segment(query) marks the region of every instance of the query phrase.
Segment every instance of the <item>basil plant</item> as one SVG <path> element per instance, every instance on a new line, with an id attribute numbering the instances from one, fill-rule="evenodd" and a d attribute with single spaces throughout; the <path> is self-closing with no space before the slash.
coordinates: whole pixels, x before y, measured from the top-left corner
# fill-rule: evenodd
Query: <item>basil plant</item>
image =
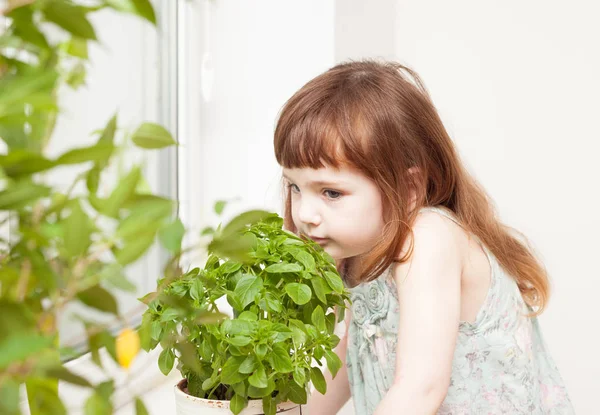
<path id="1" fill-rule="evenodd" d="M 325 362 L 334 377 L 343 364 L 333 350 L 341 339 L 333 332 L 337 322 L 341 322 L 349 296 L 330 256 L 316 243 L 304 240 L 282 228 L 283 220 L 278 215 L 259 211 L 251 211 L 243 214 L 215 233 L 209 247 L 209 256 L 204 266 L 184 272 L 174 279 L 159 281 L 159 290 L 142 299 L 149 306 L 143 317 L 142 329 L 146 334 L 143 347 L 149 350 L 162 345 L 158 365 L 165 375 L 171 371 L 178 359 L 178 368 L 187 382 L 187 393 L 197 397 L 229 401 L 232 412 L 238 415 L 251 399 L 262 399 L 264 414 L 275 414 L 277 403 L 289 401 L 306 404 L 309 382 L 321 393 L 327 392 L 323 372 Z M 218 302 L 230 306 L 232 317 L 228 318 L 218 306 Z"/>

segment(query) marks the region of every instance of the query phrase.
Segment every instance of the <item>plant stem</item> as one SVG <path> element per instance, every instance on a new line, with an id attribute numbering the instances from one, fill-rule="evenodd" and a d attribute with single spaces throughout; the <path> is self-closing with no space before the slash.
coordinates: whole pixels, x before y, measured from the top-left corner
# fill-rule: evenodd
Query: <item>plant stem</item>
<path id="1" fill-rule="evenodd" d="M 27 292 L 27 286 L 28 286 L 31 273 L 31 263 L 29 259 L 25 259 L 22 264 L 16 292 L 17 300 L 21 302 L 23 301 Z"/>

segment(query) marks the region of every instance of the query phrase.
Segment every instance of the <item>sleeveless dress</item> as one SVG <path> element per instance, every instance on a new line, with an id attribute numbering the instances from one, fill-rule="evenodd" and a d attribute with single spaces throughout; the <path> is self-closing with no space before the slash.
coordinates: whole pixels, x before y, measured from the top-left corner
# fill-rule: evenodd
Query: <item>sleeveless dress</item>
<path id="1" fill-rule="evenodd" d="M 531 310 L 525 303 L 514 279 L 507 275 L 494 256 L 476 236 L 470 235 L 481 244 L 491 265 L 491 284 L 487 295 L 474 323 L 460 322 L 453 360 L 450 385 L 446 397 L 437 412 L 438 415 L 502 414 L 567 415 L 575 413 L 558 370 L 547 350 L 536 318 L 525 317 Z M 349 381 L 356 415 L 372 414 L 393 383 L 395 370 L 398 318 L 398 300 L 395 282 L 391 275 L 391 266 L 375 280 L 350 288 L 352 317 L 348 332 L 347 364 Z M 434 211 L 460 224 L 449 211 L 440 207 L 427 207 L 421 209 Z"/>

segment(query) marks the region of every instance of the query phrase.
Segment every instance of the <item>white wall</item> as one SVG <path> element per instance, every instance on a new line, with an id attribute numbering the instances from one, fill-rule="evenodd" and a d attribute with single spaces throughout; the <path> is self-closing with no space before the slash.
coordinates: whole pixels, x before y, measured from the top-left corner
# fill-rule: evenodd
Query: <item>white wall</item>
<path id="1" fill-rule="evenodd" d="M 600 284 L 598 258 L 600 227 L 598 180 L 600 176 L 600 131 L 597 124 L 600 114 L 600 50 L 597 44 L 600 34 L 597 18 L 600 8 L 596 2 L 576 0 L 570 2 L 505 0 L 500 2 L 424 0 L 418 1 L 400 1 L 396 4 L 396 58 L 413 67 L 424 79 L 454 140 L 471 169 L 492 195 L 504 221 L 527 234 L 543 258 L 551 275 L 554 289 L 548 310 L 540 319 L 548 345 L 565 379 L 577 413 L 586 414 L 597 413 L 597 395 L 600 390 L 600 314 L 596 305 Z"/>

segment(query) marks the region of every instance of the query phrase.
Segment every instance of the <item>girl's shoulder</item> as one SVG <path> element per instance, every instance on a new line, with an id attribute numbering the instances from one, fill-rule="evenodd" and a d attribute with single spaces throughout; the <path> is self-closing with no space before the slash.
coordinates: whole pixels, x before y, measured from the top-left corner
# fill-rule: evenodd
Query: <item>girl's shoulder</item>
<path id="1" fill-rule="evenodd" d="M 463 236 L 468 233 L 461 224 L 460 222 L 452 211 L 442 206 L 427 206 L 420 208 L 413 226 L 413 230 L 425 227 L 437 227 L 438 230 L 443 231 L 449 231 L 458 236 Z"/>
<path id="2" fill-rule="evenodd" d="M 398 257 L 403 258 L 408 253 L 414 250 L 414 245 L 418 240 L 429 241 L 436 240 L 447 243 L 451 243 L 456 252 L 462 256 L 468 248 L 468 241 L 471 236 L 462 226 L 451 211 L 446 208 L 439 206 L 429 206 L 420 208 L 416 218 L 411 228 L 412 232 L 407 238 Z"/>

